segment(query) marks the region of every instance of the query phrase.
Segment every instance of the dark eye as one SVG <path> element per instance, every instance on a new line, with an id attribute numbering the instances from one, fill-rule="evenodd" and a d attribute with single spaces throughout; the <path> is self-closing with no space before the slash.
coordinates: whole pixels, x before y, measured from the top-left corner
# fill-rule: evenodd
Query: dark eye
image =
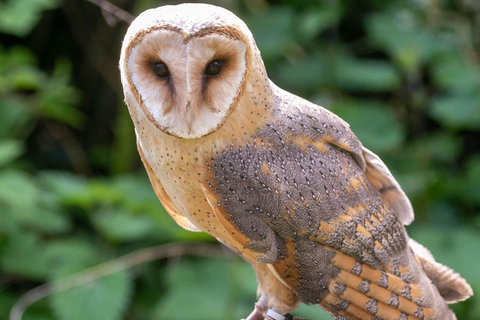
<path id="1" fill-rule="evenodd" d="M 223 61 L 221 60 L 214 60 L 210 62 L 205 69 L 205 74 L 209 76 L 214 76 L 220 73 L 223 67 Z"/>
<path id="2" fill-rule="evenodd" d="M 158 62 L 153 62 L 151 67 L 156 76 L 157 76 L 160 78 L 165 78 L 170 76 L 170 73 L 165 63 L 157 61 Z"/>

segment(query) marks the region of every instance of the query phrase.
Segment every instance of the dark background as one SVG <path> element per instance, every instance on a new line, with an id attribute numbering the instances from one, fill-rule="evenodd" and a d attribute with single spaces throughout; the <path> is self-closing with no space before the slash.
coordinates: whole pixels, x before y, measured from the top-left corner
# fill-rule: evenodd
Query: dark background
<path id="1" fill-rule="evenodd" d="M 189 241 L 193 244 L 180 244 L 171 252 L 161 248 L 154 251 L 171 257 L 146 263 L 136 256 L 134 267 L 115 273 L 118 261 L 108 266 L 110 275 L 84 285 L 50 295 L 29 306 L 23 320 L 69 319 L 109 320 L 120 319 L 237 319 L 248 314 L 253 307 L 256 286 L 253 273 L 247 264 L 224 251 L 208 235 L 181 230 L 164 211 L 155 196 L 137 155 L 132 125 L 124 104 L 117 66 L 122 38 L 129 24 L 117 20 L 90 2 L 81 0 L 2 0 L 0 7 L 0 319 L 7 319 L 13 304 L 24 294 L 37 286 L 147 247 L 170 242 Z M 253 32 L 266 64 L 270 78 L 279 86 L 330 109 L 349 122 L 365 146 L 383 158 L 412 201 L 417 219 L 408 229 L 411 236 L 431 249 L 439 262 L 447 264 L 465 277 L 476 291 L 480 286 L 480 75 L 480 2 L 475 0 L 402 0 L 300 1 L 226 0 L 210 2 L 228 8 L 244 19 Z M 172 3 L 168 1 L 140 0 L 119 0 L 111 2 L 134 15 L 148 8 Z M 480 298 L 475 296 L 468 301 L 452 306 L 460 319 L 480 319 Z M 311 306 L 294 313 L 315 319 L 330 319 L 325 313 Z M 185 254 L 193 249 L 195 256 Z"/>

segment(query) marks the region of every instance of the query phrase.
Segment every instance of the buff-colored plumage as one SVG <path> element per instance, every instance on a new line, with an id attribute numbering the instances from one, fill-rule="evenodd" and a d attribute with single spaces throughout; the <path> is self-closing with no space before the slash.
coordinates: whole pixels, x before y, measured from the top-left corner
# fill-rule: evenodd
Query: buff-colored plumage
<path id="1" fill-rule="evenodd" d="M 189 230 L 208 232 L 252 264 L 258 278 L 261 311 L 271 308 L 281 314 L 287 314 L 301 302 L 319 305 L 338 319 L 456 319 L 446 304 L 466 299 L 472 294 L 471 288 L 458 274 L 436 262 L 426 249 L 409 238 L 403 226 L 413 220 L 413 210 L 408 199 L 382 161 L 374 154 L 363 147 L 344 121 L 322 108 L 276 87 L 268 78 L 260 54 L 246 25 L 229 11 L 212 5 L 186 4 L 177 6 L 166 6 L 144 12 L 130 26 L 123 44 L 120 67 L 126 102 L 135 126 L 139 152 L 156 193 L 168 212 L 179 225 Z"/>

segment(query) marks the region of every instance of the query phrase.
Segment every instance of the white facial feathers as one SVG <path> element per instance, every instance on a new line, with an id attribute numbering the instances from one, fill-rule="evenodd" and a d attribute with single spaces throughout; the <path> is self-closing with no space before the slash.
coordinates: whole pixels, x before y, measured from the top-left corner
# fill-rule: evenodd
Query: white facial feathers
<path id="1" fill-rule="evenodd" d="M 151 122 L 164 132 L 179 137 L 188 139 L 201 137 L 215 130 L 223 123 L 235 107 L 238 96 L 245 81 L 250 46 L 254 45 L 253 38 L 243 22 L 231 13 L 221 8 L 208 5 L 191 5 L 168 6 L 150 10 L 140 15 L 132 24 L 125 38 L 120 65 L 125 93 L 132 90 L 136 101 Z M 151 67 L 154 62 L 161 62 L 167 66 L 169 73 L 169 77 L 158 77 Z M 208 64 L 215 62 L 222 70 L 213 77 L 206 72 Z M 190 15 L 184 13 L 188 9 Z"/>
<path id="2" fill-rule="evenodd" d="M 128 71 L 135 86 L 143 101 L 143 104 L 154 119 L 161 119 L 166 110 L 172 109 L 175 105 L 175 92 L 180 91 L 185 91 L 185 79 L 184 64 L 185 58 L 183 53 L 178 51 L 182 45 L 183 40 L 180 34 L 169 31 L 161 30 L 156 30 L 151 32 L 149 36 L 145 37 L 140 44 L 132 48 L 128 62 Z M 159 79 L 152 70 L 152 63 L 158 61 L 162 61 L 166 63 L 173 79 L 167 80 Z M 177 90 L 169 90 L 173 85 L 178 85 Z"/>

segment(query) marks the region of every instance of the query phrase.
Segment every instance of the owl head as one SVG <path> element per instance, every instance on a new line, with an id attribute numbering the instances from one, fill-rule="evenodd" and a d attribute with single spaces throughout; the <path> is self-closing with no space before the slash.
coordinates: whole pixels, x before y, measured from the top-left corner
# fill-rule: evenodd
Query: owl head
<path id="1" fill-rule="evenodd" d="M 175 6 L 165 6 L 145 11 L 135 19 L 128 30 L 123 43 L 120 64 L 121 76 L 127 103 L 134 119 L 137 112 L 143 112 L 148 120 L 164 133 L 181 138 L 190 139 L 202 137 L 214 131 L 226 121 L 238 104 L 239 97 L 252 70 L 265 74 L 263 62 L 258 66 L 258 59 L 253 59 L 259 54 L 252 35 L 243 21 L 229 11 L 213 5 L 197 4 L 182 4 Z"/>

